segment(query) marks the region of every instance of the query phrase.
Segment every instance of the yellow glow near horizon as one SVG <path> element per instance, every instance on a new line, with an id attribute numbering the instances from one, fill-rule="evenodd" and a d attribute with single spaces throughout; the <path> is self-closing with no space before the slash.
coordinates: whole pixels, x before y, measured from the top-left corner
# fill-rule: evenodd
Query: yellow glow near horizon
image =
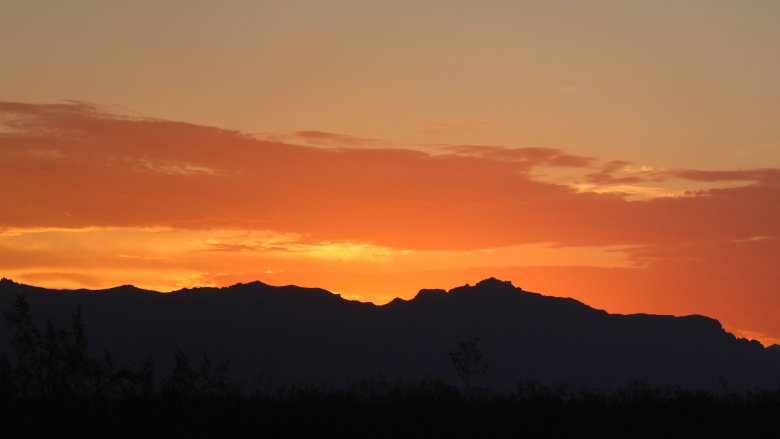
<path id="1" fill-rule="evenodd" d="M 340 242 L 302 243 L 299 235 L 262 231 L 234 230 L 176 230 L 168 228 L 106 228 L 90 227 L 77 229 L 52 228 L 10 229 L 0 237 L 0 247 L 4 250 L 0 260 L 6 276 L 48 287 L 61 288 L 79 286 L 75 279 L 90 279 L 88 286 L 104 288 L 131 282 L 140 287 L 167 291 L 190 286 L 227 285 L 216 281 L 214 277 L 235 278 L 253 277 L 260 279 L 271 273 L 299 273 L 305 282 L 306 272 L 336 272 L 405 273 L 430 270 L 453 270 L 480 267 L 546 265 L 587 265 L 601 267 L 629 267 L 633 265 L 617 247 L 564 247 L 547 244 L 520 245 L 469 251 L 433 251 L 396 249 L 364 243 Z M 341 291 L 368 301 L 376 300 L 359 289 L 340 287 Z M 395 291 L 401 295 L 409 291 Z"/>

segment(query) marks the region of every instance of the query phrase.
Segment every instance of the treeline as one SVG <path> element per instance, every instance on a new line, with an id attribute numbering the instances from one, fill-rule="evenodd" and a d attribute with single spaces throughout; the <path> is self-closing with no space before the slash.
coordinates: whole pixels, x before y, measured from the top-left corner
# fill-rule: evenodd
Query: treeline
<path id="1" fill-rule="evenodd" d="M 458 387 L 434 378 L 415 381 L 390 381 L 378 378 L 331 389 L 313 385 L 273 386 L 262 380 L 249 387 L 230 382 L 228 363 L 214 364 L 206 357 L 194 362 L 181 352 L 174 353 L 173 367 L 159 377 L 152 360 L 145 360 L 132 367 L 115 365 L 110 354 L 94 355 L 88 347 L 80 311 L 75 312 L 69 328 L 57 328 L 49 321 L 41 329 L 34 325 L 29 307 L 23 296 L 18 296 L 4 317 L 12 335 L 9 356 L 0 357 L 0 437 L 115 437 L 322 437 L 464 437 L 616 437 L 649 438 L 690 437 L 780 437 L 780 389 L 736 393 L 726 387 L 719 393 L 655 387 L 637 381 L 613 392 L 521 382 L 512 393 L 495 393 L 479 388 L 477 378 L 487 370 L 481 362 L 476 341 L 464 343 L 451 352 L 454 365 L 464 384 Z"/>

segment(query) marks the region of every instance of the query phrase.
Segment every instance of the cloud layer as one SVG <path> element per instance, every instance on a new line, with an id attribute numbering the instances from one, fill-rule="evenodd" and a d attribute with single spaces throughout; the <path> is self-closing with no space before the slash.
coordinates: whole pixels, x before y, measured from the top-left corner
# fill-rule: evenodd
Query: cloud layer
<path id="1" fill-rule="evenodd" d="M 677 198 L 630 201 L 620 194 L 581 193 L 569 185 L 538 181 L 530 175 L 535 167 L 590 167 L 595 159 L 570 155 L 554 149 L 454 146 L 447 155 L 400 149 L 316 148 L 254 139 L 240 133 L 174 122 L 113 116 L 87 104 L 35 105 L 0 104 L 5 131 L 1 135 L 0 162 L 5 199 L 0 209 L 0 225 L 8 227 L 166 226 L 184 228 L 231 227 L 295 232 L 313 241 L 356 241 L 401 248 L 438 249 L 470 249 L 549 241 L 562 245 L 636 245 L 698 241 L 747 239 L 753 236 L 776 236 L 780 230 L 780 174 L 777 170 L 633 172 L 629 177 L 614 177 L 616 169 L 626 169 L 627 163 L 612 162 L 587 177 L 589 183 L 639 183 L 674 178 L 702 181 L 747 180 L 746 186 L 698 191 Z"/>

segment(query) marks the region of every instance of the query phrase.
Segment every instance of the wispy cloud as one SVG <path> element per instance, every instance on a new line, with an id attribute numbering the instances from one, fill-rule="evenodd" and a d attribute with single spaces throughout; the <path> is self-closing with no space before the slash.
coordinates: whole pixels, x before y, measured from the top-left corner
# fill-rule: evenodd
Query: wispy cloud
<path id="1" fill-rule="evenodd" d="M 514 148 L 499 146 L 473 145 L 436 145 L 440 148 L 454 154 L 475 157 L 481 157 L 501 161 L 509 161 L 519 163 L 529 168 L 539 166 L 570 167 L 589 168 L 594 162 L 595 158 L 568 154 L 558 149 L 551 148 L 533 147 Z"/>
<path id="2" fill-rule="evenodd" d="M 379 143 L 376 139 L 361 138 L 348 135 L 314 130 L 296 131 L 290 137 L 298 141 L 308 144 L 324 146 L 347 147 L 357 147 L 366 145 Z"/>
<path id="3" fill-rule="evenodd" d="M 183 162 L 179 163 L 168 161 L 159 161 L 143 158 L 135 160 L 138 165 L 138 169 L 142 171 L 147 171 L 171 175 L 219 175 L 221 172 L 213 168 L 207 166 Z"/>

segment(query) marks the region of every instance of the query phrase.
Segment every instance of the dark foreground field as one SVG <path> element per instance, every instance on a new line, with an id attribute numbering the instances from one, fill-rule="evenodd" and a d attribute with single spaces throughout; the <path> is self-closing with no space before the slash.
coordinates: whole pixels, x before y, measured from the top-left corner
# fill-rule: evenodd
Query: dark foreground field
<path id="1" fill-rule="evenodd" d="M 512 394 L 467 397 L 455 388 L 439 382 L 391 385 L 377 381 L 338 390 L 296 387 L 246 395 L 228 391 L 200 394 L 162 390 L 145 394 L 129 392 L 111 396 L 19 398 L 5 393 L 2 400 L 2 437 L 113 437 L 352 437 L 425 438 L 518 437 L 541 438 L 553 437 L 692 438 L 697 437 L 760 438 L 779 437 L 780 391 L 737 395 L 687 392 L 655 389 L 634 385 L 609 395 L 586 391 L 576 392 L 527 385 Z"/>
<path id="2" fill-rule="evenodd" d="M 439 378 L 408 380 L 373 378 L 329 386 L 276 384 L 259 374 L 255 382 L 233 381 L 228 363 L 215 363 L 205 356 L 192 360 L 182 352 L 172 352 L 172 368 L 157 367 L 151 359 L 117 365 L 108 352 L 98 355 L 89 349 L 80 313 L 74 314 L 69 328 L 58 328 L 50 322 L 38 328 L 23 296 L 18 296 L 4 317 L 12 338 L 0 360 L 0 438 L 166 437 L 208 438 L 259 437 L 452 438 L 499 437 L 552 438 L 556 437 L 683 438 L 706 437 L 749 438 L 780 437 L 780 389 L 732 390 L 725 378 L 719 390 L 697 390 L 632 382 L 613 390 L 547 385 L 536 382 L 520 382 L 510 391 L 489 391 L 479 384 L 489 370 L 483 362 L 476 341 L 461 343 L 450 352 L 453 368 L 461 380 L 453 383 Z"/>

